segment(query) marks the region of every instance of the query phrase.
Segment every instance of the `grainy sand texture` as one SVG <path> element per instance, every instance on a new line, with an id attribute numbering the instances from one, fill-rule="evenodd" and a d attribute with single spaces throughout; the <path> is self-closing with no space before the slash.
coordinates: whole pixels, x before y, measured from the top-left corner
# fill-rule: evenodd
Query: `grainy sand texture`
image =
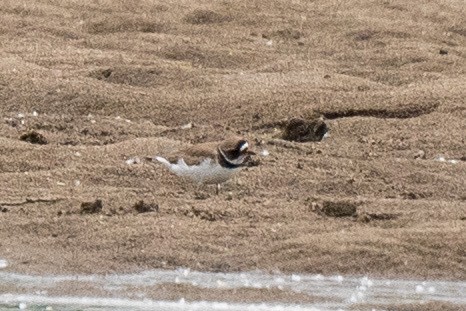
<path id="1" fill-rule="evenodd" d="M 370 275 L 376 277 L 465 280 L 466 208 L 466 8 L 464 0 L 432 1 L 368 1 L 242 0 L 234 1 L 26 0 L 0 1 L 0 257 L 8 262 L 7 271 L 26 273 L 78 274 L 134 272 L 153 269 L 185 267 L 194 270 L 227 272 L 255 270 L 290 273 L 320 273 L 326 275 Z M 234 135 L 246 136 L 257 153 L 252 164 L 223 186 L 218 196 L 213 186 L 198 187 L 169 173 L 163 166 L 143 159 L 201 142 L 218 140 Z M 322 141 L 297 142 L 281 139 L 288 119 L 314 120 L 320 116 L 330 131 Z M 229 294 L 249 301 L 261 295 L 259 291 Z M 197 298 L 196 288 L 177 286 L 175 290 L 184 290 Z M 301 297 L 283 294 L 282 301 L 299 301 Z"/>

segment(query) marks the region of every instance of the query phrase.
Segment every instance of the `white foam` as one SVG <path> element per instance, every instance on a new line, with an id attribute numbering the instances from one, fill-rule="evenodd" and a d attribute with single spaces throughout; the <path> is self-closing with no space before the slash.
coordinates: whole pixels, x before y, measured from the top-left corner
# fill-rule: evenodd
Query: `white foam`
<path id="1" fill-rule="evenodd" d="M 13 304 L 26 307 L 26 304 L 37 305 L 37 304 L 51 306 L 51 305 L 64 306 L 71 306 L 74 308 L 83 308 L 99 306 L 98 310 L 153 310 L 170 311 L 174 310 L 179 311 L 189 310 L 196 311 L 214 311 L 218 310 L 239 311 L 247 310 L 268 311 L 297 310 L 295 311 L 320 311 L 316 308 L 311 306 L 302 306 L 295 304 L 238 303 L 203 301 L 188 302 L 183 298 L 177 301 L 159 301 L 148 299 L 139 300 L 115 298 L 83 297 L 53 297 L 34 295 L 24 295 L 2 294 L 0 297 L 0 303 Z"/>
<path id="2" fill-rule="evenodd" d="M 156 270 L 146 271 L 134 274 L 98 275 L 48 275 L 42 276 L 18 274 L 0 270 L 0 286 L 5 285 L 9 290 L 10 296 L 0 294 L 0 305 L 7 303 L 16 306 L 22 302 L 32 308 L 39 303 L 47 305 L 47 300 L 42 302 L 42 298 L 52 299 L 54 306 L 63 302 L 67 307 L 84 307 L 89 299 L 106 310 L 121 309 L 137 309 L 149 300 L 147 309 L 162 309 L 169 302 L 152 301 L 146 296 L 138 296 L 127 294 L 120 289 L 131 288 L 138 292 L 143 293 L 153 286 L 157 287 L 163 284 L 189 284 L 198 287 L 201 291 L 217 288 L 232 290 L 239 288 L 273 288 L 323 298 L 323 302 L 312 304 L 313 308 L 328 310 L 347 309 L 354 303 L 364 302 L 381 305 L 393 303 L 415 303 L 433 301 L 441 301 L 456 304 L 466 304 L 466 282 L 458 281 L 438 281 L 432 280 L 421 282 L 415 280 L 377 279 L 367 277 L 329 276 L 306 274 L 294 274 L 286 275 L 278 273 L 269 274 L 256 271 L 236 273 L 209 273 L 180 268 L 175 270 Z M 256 310 L 258 305 L 252 304 L 219 303 L 209 302 L 204 305 L 199 301 L 195 302 L 185 301 L 184 308 L 172 301 L 165 310 L 202 310 L 202 305 L 209 310 Z M 72 281 L 75 286 L 75 297 L 47 297 L 47 292 L 57 292 L 51 289 L 59 289 L 62 283 Z M 91 287 L 107 289 L 109 297 L 96 297 L 92 298 L 78 297 Z M 278 303 L 267 304 L 268 310 L 281 309 L 286 310 L 285 306 Z M 300 305 L 303 310 L 313 310 L 310 305 Z M 36 294 L 27 296 L 36 298 L 24 299 L 24 292 Z"/>

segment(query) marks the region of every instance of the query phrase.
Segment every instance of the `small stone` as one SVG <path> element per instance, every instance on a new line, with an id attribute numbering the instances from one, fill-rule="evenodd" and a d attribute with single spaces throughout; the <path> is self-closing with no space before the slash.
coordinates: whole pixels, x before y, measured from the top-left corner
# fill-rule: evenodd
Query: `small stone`
<path id="1" fill-rule="evenodd" d="M 265 149 L 261 151 L 260 154 L 261 156 L 266 157 L 270 154 L 268 150 Z"/>
<path id="2" fill-rule="evenodd" d="M 447 55 L 448 54 L 448 50 L 442 49 L 440 49 L 439 52 L 440 55 Z"/>
<path id="3" fill-rule="evenodd" d="M 137 202 L 133 207 L 134 210 L 139 213 L 154 212 L 158 212 L 159 210 L 159 205 L 154 203 L 150 203 L 148 204 L 146 203 L 142 200 L 141 200 Z"/>
<path id="4" fill-rule="evenodd" d="M 131 158 L 125 161 L 126 164 L 130 165 L 135 164 L 139 164 L 141 163 L 141 159 L 138 157 L 135 157 Z"/>
<path id="5" fill-rule="evenodd" d="M 6 260 L 2 259 L 0 259 L 0 269 L 3 269 L 7 267 L 8 266 L 8 262 Z"/>
<path id="6" fill-rule="evenodd" d="M 93 202 L 84 202 L 81 204 L 81 208 L 80 213 L 83 214 L 92 214 L 99 213 L 101 212 L 103 207 L 102 200 L 98 199 Z"/>
<path id="7" fill-rule="evenodd" d="M 320 118 L 312 120 L 306 120 L 298 118 L 291 118 L 286 124 L 284 130 L 282 134 L 282 139 L 290 141 L 302 142 L 315 141 L 321 141 L 323 137 L 328 130 L 328 128 L 324 121 Z"/>
<path id="8" fill-rule="evenodd" d="M 194 127 L 193 123 L 191 122 L 186 124 L 185 124 L 180 127 L 180 129 L 190 129 Z"/>
<path id="9" fill-rule="evenodd" d="M 358 204 L 349 202 L 343 201 L 324 201 L 321 208 L 320 207 L 320 212 L 321 212 L 326 215 L 332 217 L 348 217 L 353 216 L 356 214 L 357 210 L 357 205 Z"/>
<path id="10" fill-rule="evenodd" d="M 20 140 L 28 142 L 34 144 L 38 144 L 43 145 L 48 144 L 48 142 L 46 138 L 41 134 L 35 131 L 31 131 L 20 136 Z"/>
<path id="11" fill-rule="evenodd" d="M 426 159 L 426 156 L 425 151 L 421 150 L 419 150 L 419 151 L 415 153 L 414 158 L 415 159 Z"/>

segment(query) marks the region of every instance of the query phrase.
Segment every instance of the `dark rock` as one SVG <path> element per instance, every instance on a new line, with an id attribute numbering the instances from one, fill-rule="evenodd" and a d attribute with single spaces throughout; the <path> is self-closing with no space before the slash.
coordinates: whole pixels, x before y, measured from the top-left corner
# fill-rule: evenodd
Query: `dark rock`
<path id="1" fill-rule="evenodd" d="M 439 52 L 440 55 L 447 55 L 448 54 L 448 50 L 442 49 L 440 49 Z"/>
<path id="2" fill-rule="evenodd" d="M 320 208 L 320 212 L 328 216 L 333 217 L 348 217 L 353 216 L 356 214 L 357 210 L 357 205 L 358 204 L 344 201 L 324 201 L 321 207 Z"/>
<path id="3" fill-rule="evenodd" d="M 102 200 L 98 199 L 93 202 L 84 202 L 81 204 L 81 208 L 80 213 L 83 214 L 92 214 L 99 213 L 101 212 L 103 207 Z"/>
<path id="4" fill-rule="evenodd" d="M 146 203 L 142 200 L 138 201 L 133 207 L 134 210 L 139 213 L 154 212 L 158 212 L 159 210 L 159 205 L 154 203 L 150 203 L 148 204 Z"/>
<path id="5" fill-rule="evenodd" d="M 282 135 L 282 139 L 290 141 L 302 142 L 315 141 L 321 141 L 328 130 L 326 123 L 322 119 L 306 120 L 298 118 L 294 118 L 289 120 L 286 124 Z"/>
<path id="6" fill-rule="evenodd" d="M 20 140 L 28 142 L 33 144 L 37 144 L 44 145 L 48 143 L 47 139 L 41 134 L 35 131 L 31 131 L 20 136 Z"/>

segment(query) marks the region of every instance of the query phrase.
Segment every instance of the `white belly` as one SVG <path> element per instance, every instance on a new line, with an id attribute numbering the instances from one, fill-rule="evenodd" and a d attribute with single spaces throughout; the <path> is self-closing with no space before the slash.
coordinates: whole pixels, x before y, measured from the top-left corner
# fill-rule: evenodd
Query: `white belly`
<path id="1" fill-rule="evenodd" d="M 225 168 L 220 165 L 214 161 L 210 159 L 206 159 L 198 165 L 188 166 L 183 159 L 178 160 L 177 164 L 171 164 L 165 159 L 160 157 L 156 157 L 157 161 L 164 163 L 168 167 L 170 171 L 181 177 L 190 179 L 195 182 L 207 184 L 215 184 L 222 183 L 226 181 L 234 174 L 239 170 L 239 168 L 233 169 Z"/>

